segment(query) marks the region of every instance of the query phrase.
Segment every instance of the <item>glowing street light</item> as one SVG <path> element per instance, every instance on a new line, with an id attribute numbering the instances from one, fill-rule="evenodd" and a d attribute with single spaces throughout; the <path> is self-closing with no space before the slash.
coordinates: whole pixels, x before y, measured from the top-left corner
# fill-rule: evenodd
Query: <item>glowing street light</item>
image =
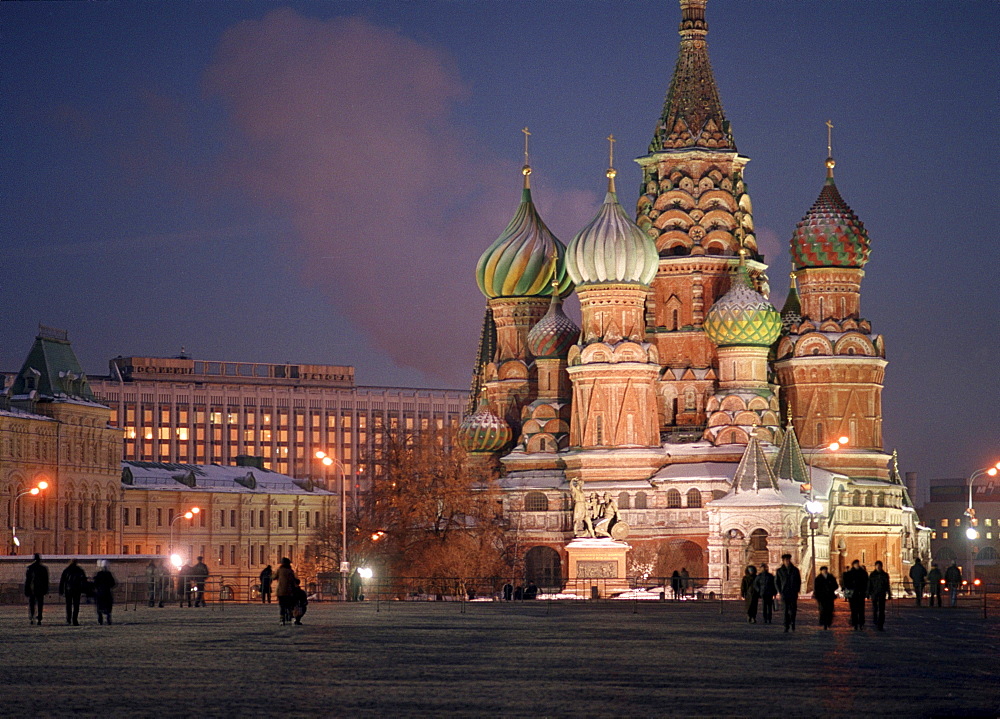
<path id="1" fill-rule="evenodd" d="M 341 541 L 340 586 L 340 593 L 342 598 L 346 598 L 346 576 L 350 569 L 347 553 L 346 492 L 346 487 L 344 467 L 340 461 L 321 450 L 315 452 L 315 457 L 321 461 L 324 466 L 328 467 L 335 464 L 339 472 L 340 484 Z"/>
<path id="2" fill-rule="evenodd" d="M 173 554 L 174 526 L 175 523 L 181 519 L 186 519 L 191 520 L 195 515 L 200 513 L 201 509 L 196 506 L 182 514 L 178 514 L 170 523 L 170 542 L 168 550 L 171 554 L 170 560 L 173 565 L 178 568 L 182 565 L 178 563 L 181 559 L 178 554 Z"/>
<path id="3" fill-rule="evenodd" d="M 814 499 L 813 488 L 813 462 L 815 455 L 825 451 L 835 452 L 849 443 L 849 437 L 841 436 L 835 441 L 811 453 L 808 464 L 809 475 L 807 484 L 801 486 L 801 491 L 808 494 L 808 498 L 805 504 L 805 508 L 810 518 L 809 524 L 810 530 L 811 560 L 811 568 L 808 577 L 811 579 L 815 577 L 816 570 L 815 533 L 818 523 L 818 516 L 822 511 L 822 504 Z"/>
<path id="4" fill-rule="evenodd" d="M 43 480 L 38 482 L 36 486 L 22 492 L 16 495 L 13 500 L 11 510 L 12 553 L 16 554 L 17 550 L 20 546 L 20 541 L 16 533 L 17 501 L 23 496 L 29 495 L 36 496 L 49 487 L 48 481 Z"/>
<path id="5" fill-rule="evenodd" d="M 967 482 L 968 486 L 968 506 L 964 514 L 970 519 L 970 525 L 966 530 L 965 534 L 970 541 L 974 541 L 980 537 L 977 528 L 978 523 L 973 506 L 973 484 L 976 479 L 985 475 L 992 477 L 996 477 L 1000 471 L 1000 462 L 997 462 L 995 465 L 977 470 L 971 474 Z M 970 559 L 970 577 L 975 578 L 975 547 L 970 547 L 969 555 Z"/>

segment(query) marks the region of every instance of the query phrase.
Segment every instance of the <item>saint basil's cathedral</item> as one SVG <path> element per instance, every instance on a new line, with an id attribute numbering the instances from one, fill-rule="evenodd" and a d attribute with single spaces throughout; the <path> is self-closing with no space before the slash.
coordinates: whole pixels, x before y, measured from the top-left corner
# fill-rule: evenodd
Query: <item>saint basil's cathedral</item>
<path id="1" fill-rule="evenodd" d="M 870 253 L 870 237 L 835 185 L 832 156 L 817 199 L 791 233 L 791 287 L 780 313 L 768 300 L 767 267 L 758 249 L 744 168 L 749 159 L 739 154 L 714 81 L 706 46 L 705 0 L 681 0 L 680 47 L 674 75 L 647 153 L 637 159 L 643 178 L 634 221 L 619 203 L 613 167 L 607 171 L 606 199 L 590 222 L 566 245 L 549 231 L 532 202 L 529 164 L 524 164 L 521 202 L 507 229 L 483 252 L 476 269 L 477 284 L 488 300 L 469 410 L 459 435 L 473 462 L 498 472 L 506 519 L 524 564 L 525 579 L 543 587 L 612 592 L 634 580 L 661 578 L 683 567 L 703 590 L 734 594 L 747 564 L 772 563 L 788 552 L 807 578 L 824 564 L 839 576 L 855 558 L 870 567 L 880 559 L 894 580 L 906 577 L 914 559 L 929 556 L 929 530 L 920 525 L 892 456 L 883 450 L 881 396 L 886 363 L 883 339 L 860 314 L 860 288 Z M 564 313 L 561 301 L 575 290 L 581 306 L 581 328 Z"/>

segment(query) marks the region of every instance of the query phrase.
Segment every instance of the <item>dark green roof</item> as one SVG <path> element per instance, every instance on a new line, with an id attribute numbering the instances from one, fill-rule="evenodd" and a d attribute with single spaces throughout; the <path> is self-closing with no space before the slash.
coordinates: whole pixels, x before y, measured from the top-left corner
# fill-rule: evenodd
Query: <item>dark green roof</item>
<path id="1" fill-rule="evenodd" d="M 37 392 L 40 399 L 72 398 L 93 401 L 94 397 L 86 376 L 74 352 L 65 331 L 40 326 L 38 334 L 26 360 L 13 383 L 11 390 L 11 396 L 26 395 L 33 391 Z"/>
<path id="2" fill-rule="evenodd" d="M 775 475 L 779 478 L 786 479 L 800 483 L 809 483 L 809 471 L 796 436 L 793 426 L 789 423 L 782 442 L 774 461 L 773 468 Z"/>

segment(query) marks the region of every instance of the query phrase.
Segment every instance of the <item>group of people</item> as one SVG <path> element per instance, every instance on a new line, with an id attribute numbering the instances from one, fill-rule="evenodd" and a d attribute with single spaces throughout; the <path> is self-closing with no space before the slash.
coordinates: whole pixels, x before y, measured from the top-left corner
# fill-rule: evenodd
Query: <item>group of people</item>
<path id="1" fill-rule="evenodd" d="M 690 594 L 693 587 L 693 582 L 690 578 L 690 574 L 686 568 L 682 568 L 680 571 L 674 570 L 671 576 L 670 582 L 673 599 L 678 601 Z"/>
<path id="2" fill-rule="evenodd" d="M 202 556 L 198 556 L 196 563 L 181 567 L 176 578 L 176 591 L 174 587 L 174 578 L 167 563 L 159 564 L 151 559 L 145 569 L 147 593 L 147 602 L 149 607 L 163 607 L 165 602 L 175 590 L 182 605 L 186 602 L 189 607 L 205 606 L 205 596 L 209 571 Z"/>
<path id="3" fill-rule="evenodd" d="M 539 591 L 538 586 L 532 581 L 525 586 L 521 585 L 516 587 L 510 582 L 505 583 L 502 588 L 503 601 L 533 600 L 537 598 Z"/>
<path id="4" fill-rule="evenodd" d="M 796 626 L 798 596 L 801 589 L 801 575 L 799 569 L 792 563 L 790 554 L 783 554 L 781 566 L 772 574 L 767 563 L 762 563 L 759 572 L 753 564 L 747 567 L 741 583 L 741 595 L 746 601 L 748 622 L 757 623 L 758 606 L 761 610 L 764 624 L 772 623 L 775 598 L 780 597 L 784 612 L 784 632 L 794 631 Z"/>
<path id="5" fill-rule="evenodd" d="M 943 575 L 936 562 L 931 562 L 931 570 L 927 570 L 918 558 L 910 570 L 909 575 L 916 597 L 916 606 L 921 606 L 925 586 L 927 587 L 929 596 L 929 606 L 934 608 L 936 600 L 937 607 L 942 607 L 941 596 L 942 586 L 947 587 L 950 595 L 950 606 L 955 608 L 962 587 L 963 575 L 955 559 L 946 569 Z"/>
<path id="6" fill-rule="evenodd" d="M 58 590 L 59 595 L 65 597 L 66 621 L 68 625 L 79 626 L 79 607 L 83 596 L 92 597 L 96 606 L 98 623 L 112 625 L 113 590 L 117 583 L 106 560 L 97 561 L 98 570 L 92 579 L 88 579 L 85 571 L 73 557 L 61 574 Z M 48 568 L 42 563 L 40 554 L 36 553 L 26 570 L 24 588 L 24 592 L 28 600 L 30 625 L 42 625 L 45 597 L 50 592 L 49 573 Z"/>
<path id="7" fill-rule="evenodd" d="M 886 600 L 892 598 L 889 574 L 884 569 L 882 561 L 876 561 L 872 573 L 868 572 L 858 560 L 854 560 L 839 582 L 826 565 L 822 566 L 814 581 L 813 596 L 819 607 L 819 623 L 826 631 L 833 623 L 835 599 L 839 588 L 850 605 L 852 628 L 862 630 L 865 624 L 865 600 L 871 600 L 873 621 L 878 632 L 884 630 Z M 748 622 L 755 623 L 759 604 L 762 608 L 764 623 L 771 623 L 774 601 L 778 596 L 784 609 L 784 626 L 786 632 L 795 630 L 798 597 L 802 587 L 800 571 L 791 563 L 791 554 L 783 554 L 781 565 L 772 576 L 765 562 L 759 570 L 752 565 L 747 567 L 741 583 L 741 596 L 745 599 Z"/>

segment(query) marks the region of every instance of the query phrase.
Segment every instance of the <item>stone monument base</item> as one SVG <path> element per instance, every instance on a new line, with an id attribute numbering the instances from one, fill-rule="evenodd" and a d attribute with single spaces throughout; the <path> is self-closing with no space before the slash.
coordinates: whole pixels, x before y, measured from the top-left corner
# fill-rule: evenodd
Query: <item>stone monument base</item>
<path id="1" fill-rule="evenodd" d="M 626 574 L 626 558 L 630 545 L 624 542 L 606 538 L 575 538 L 566 545 L 568 568 L 568 580 L 565 592 L 586 598 L 606 598 L 629 589 Z"/>

